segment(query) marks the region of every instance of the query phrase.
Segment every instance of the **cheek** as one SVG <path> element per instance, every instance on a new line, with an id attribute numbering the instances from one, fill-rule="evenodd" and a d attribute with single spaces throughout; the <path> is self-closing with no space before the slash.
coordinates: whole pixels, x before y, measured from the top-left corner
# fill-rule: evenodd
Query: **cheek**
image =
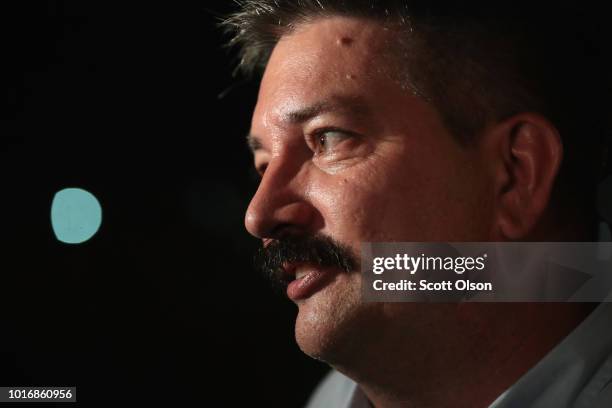
<path id="1" fill-rule="evenodd" d="M 392 231 L 384 220 L 389 213 L 398 211 L 392 205 L 399 200 L 398 194 L 390 183 L 390 179 L 384 175 L 383 169 L 363 166 L 359 168 L 353 168 L 341 174 L 322 176 L 310 190 L 312 202 L 317 208 L 325 221 L 324 233 L 329 235 L 342 242 L 351 244 L 357 247 L 362 241 L 379 241 L 391 236 Z"/>
<path id="2" fill-rule="evenodd" d="M 313 185 L 311 192 L 312 200 L 325 221 L 324 233 L 357 248 L 361 242 L 373 241 L 454 241 L 487 240 L 481 235 L 486 229 L 485 225 L 487 210 L 483 197 L 482 181 L 478 171 L 470 163 L 470 159 L 441 162 L 436 165 L 412 161 L 413 165 L 408 165 L 406 160 L 392 160 L 387 156 L 386 160 L 354 168 L 342 174 L 321 176 Z"/>

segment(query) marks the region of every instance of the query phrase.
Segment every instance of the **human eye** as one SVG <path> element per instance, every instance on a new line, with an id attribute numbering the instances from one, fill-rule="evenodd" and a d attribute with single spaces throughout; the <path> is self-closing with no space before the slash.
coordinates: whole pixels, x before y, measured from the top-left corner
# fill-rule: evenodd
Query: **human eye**
<path id="1" fill-rule="evenodd" d="M 313 132 L 311 139 L 311 148 L 315 155 L 324 155 L 338 153 L 345 142 L 355 137 L 353 133 L 348 131 L 336 128 L 322 128 L 324 129 L 319 129 Z"/>
<path id="2" fill-rule="evenodd" d="M 253 183 L 258 184 L 260 183 L 263 177 L 263 172 L 253 166 L 253 167 L 250 168 L 248 173 L 249 177 L 249 181 Z"/>
<path id="3" fill-rule="evenodd" d="M 262 179 L 267 167 L 267 163 L 263 163 L 259 164 L 255 164 L 255 166 L 251 169 L 253 179 L 254 179 L 259 182 Z"/>
<path id="4" fill-rule="evenodd" d="M 249 178 L 251 182 L 257 185 L 262 181 L 264 174 L 268 166 L 269 159 L 266 153 L 261 151 L 259 151 L 254 153 L 252 165 L 249 170 Z"/>

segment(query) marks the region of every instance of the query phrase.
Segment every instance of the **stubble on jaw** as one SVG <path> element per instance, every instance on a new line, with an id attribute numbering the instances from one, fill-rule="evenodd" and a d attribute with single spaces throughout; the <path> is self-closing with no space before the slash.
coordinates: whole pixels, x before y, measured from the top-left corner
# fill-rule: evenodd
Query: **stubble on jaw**
<path id="1" fill-rule="evenodd" d="M 377 304 L 361 302 L 361 275 L 359 271 L 348 274 L 338 274 L 333 282 L 309 298 L 298 302 L 298 315 L 296 319 L 295 332 L 296 341 L 301 350 L 311 357 L 335 367 L 350 365 L 355 358 L 364 351 L 364 346 L 369 343 L 368 338 L 373 333 L 379 330 L 377 326 L 381 319 Z"/>

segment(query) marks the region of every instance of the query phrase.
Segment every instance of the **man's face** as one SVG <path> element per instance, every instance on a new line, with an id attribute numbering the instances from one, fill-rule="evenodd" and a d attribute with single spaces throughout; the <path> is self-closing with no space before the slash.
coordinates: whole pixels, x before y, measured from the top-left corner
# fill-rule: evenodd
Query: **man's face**
<path id="1" fill-rule="evenodd" d="M 444 126 L 434 108 L 399 85 L 390 51 L 396 42 L 396 33 L 375 22 L 345 17 L 332 17 L 305 23 L 279 41 L 272 54 L 263 78 L 252 122 L 251 135 L 261 145 L 255 149 L 255 166 L 263 175 L 260 186 L 247 211 L 245 222 L 249 232 L 268 243 L 287 236 L 327 236 L 349 248 L 358 260 L 362 241 L 484 241 L 489 239 L 493 194 L 483 168 L 485 164 L 477 149 L 461 147 Z M 301 291 L 288 291 L 299 309 L 296 323 L 296 338 L 303 352 L 329 361 L 356 336 L 365 341 L 366 335 L 386 326 L 390 309 L 380 304 L 363 304 L 360 299 L 360 273 L 356 270 L 348 272 L 306 264 L 288 265 L 299 276 L 312 272 L 316 283 Z"/>

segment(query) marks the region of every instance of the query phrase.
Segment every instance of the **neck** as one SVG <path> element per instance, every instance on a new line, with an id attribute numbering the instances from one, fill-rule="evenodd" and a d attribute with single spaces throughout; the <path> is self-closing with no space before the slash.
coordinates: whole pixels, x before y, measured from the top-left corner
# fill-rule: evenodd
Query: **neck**
<path id="1" fill-rule="evenodd" d="M 393 318 L 393 324 L 387 324 L 385 331 L 379 331 L 376 339 L 368 339 L 368 344 L 351 345 L 350 356 L 331 363 L 337 370 L 354 379 L 376 408 L 413 407 L 486 407 L 550 351 L 590 313 L 595 305 L 570 303 L 464 303 L 460 304 L 384 304 L 385 313 Z"/>
<path id="2" fill-rule="evenodd" d="M 540 221 L 524 240 L 527 241 L 539 241 L 543 242 L 548 241 L 555 242 L 577 242 L 581 241 L 592 242 L 598 240 L 599 220 L 596 211 L 592 211 L 582 214 L 578 214 L 572 209 L 562 209 L 555 211 L 549 211 L 542 217 Z"/>

